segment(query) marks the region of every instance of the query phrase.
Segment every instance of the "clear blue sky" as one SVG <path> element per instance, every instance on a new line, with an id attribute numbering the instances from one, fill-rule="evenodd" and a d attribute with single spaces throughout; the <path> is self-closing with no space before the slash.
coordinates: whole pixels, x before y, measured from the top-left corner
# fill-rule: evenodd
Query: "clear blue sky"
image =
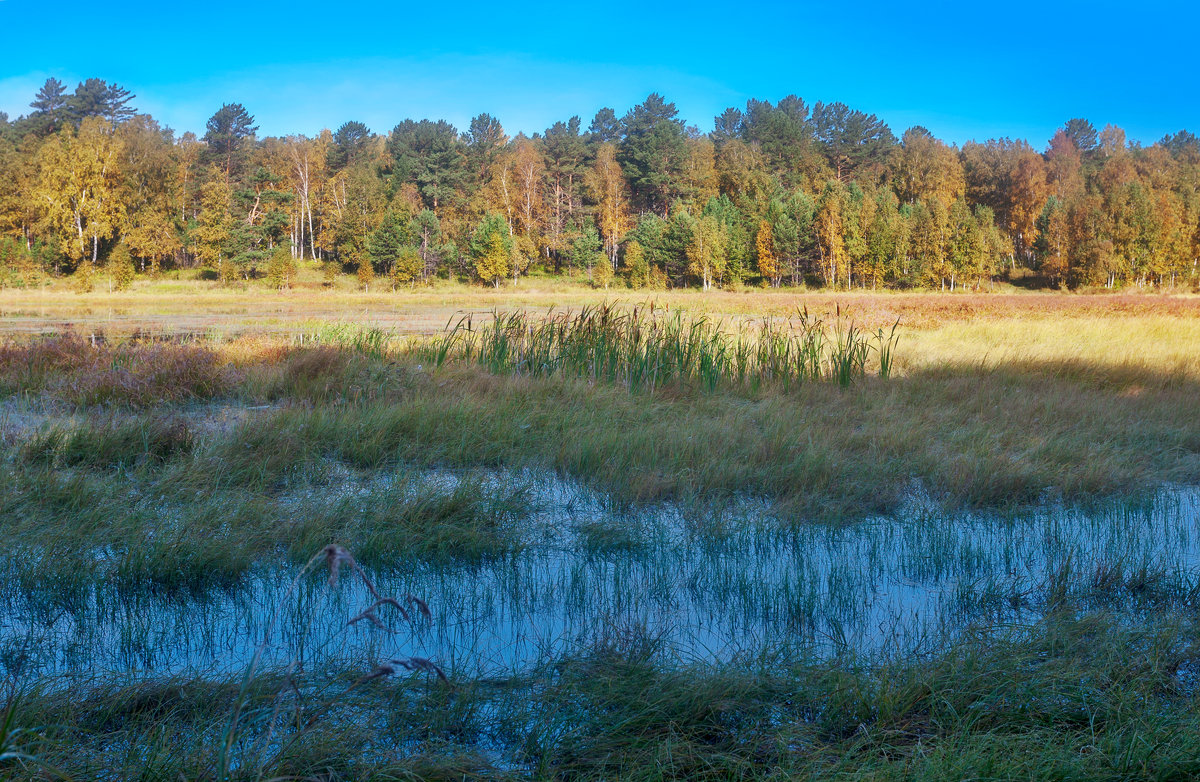
<path id="1" fill-rule="evenodd" d="M 675 102 L 684 118 L 707 132 L 716 114 L 751 97 L 774 100 L 793 92 L 809 102 L 838 100 L 884 118 L 897 134 L 916 123 L 953 142 L 1002 136 L 1028 138 L 1037 148 L 1069 117 L 1084 116 L 1100 127 L 1110 122 L 1125 128 L 1130 138 L 1149 143 L 1182 127 L 1200 133 L 1200 13 L 1185 2 L 993 2 L 683 3 L 598 1 L 587 6 L 568 2 L 258 2 L 251 0 L 193 3 L 0 0 L 0 109 L 17 117 L 49 75 L 74 84 L 90 75 L 116 82 L 138 94 L 133 104 L 179 131 L 203 131 L 204 121 L 224 102 L 241 102 L 256 118 L 263 134 L 308 133 L 355 118 L 384 133 L 404 118 L 446 118 L 462 129 L 477 112 L 492 113 L 510 133 L 541 131 L 554 121 L 579 113 L 585 125 L 602 105 L 623 112 L 655 90 Z"/>

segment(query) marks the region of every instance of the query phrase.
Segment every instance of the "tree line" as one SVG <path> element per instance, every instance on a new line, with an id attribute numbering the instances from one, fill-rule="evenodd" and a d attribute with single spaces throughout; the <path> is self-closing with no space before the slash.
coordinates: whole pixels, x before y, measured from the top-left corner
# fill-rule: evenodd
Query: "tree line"
<path id="1" fill-rule="evenodd" d="M 463 132 L 444 120 L 406 119 L 384 134 L 353 120 L 314 136 L 260 137 L 253 116 L 239 103 L 224 104 L 207 122 L 203 136 L 175 133 L 130 105 L 135 96 L 118 85 L 90 78 L 72 91 L 50 78 L 31 101 L 31 112 L 12 121 L 0 112 L 0 285 L 30 285 L 49 275 L 72 274 L 84 290 L 103 267 L 119 287 L 168 267 L 195 268 L 223 282 L 263 275 L 280 288 L 291 284 L 302 259 L 321 263 L 327 283 L 352 273 L 363 287 L 416 285 L 441 275 L 498 285 L 531 272 L 582 276 L 598 286 L 666 287 L 807 284 L 839 289 L 890 287 L 954 288 L 1031 275 L 1052 286 L 1196 285 L 1200 252 L 1200 140 L 1185 130 L 1147 146 L 1128 142 L 1122 129 L 1071 118 L 1040 152 L 1024 140 L 1000 139 L 949 146 L 918 125 L 897 138 L 879 117 L 835 103 L 809 105 L 796 96 L 726 109 L 707 133 L 685 123 L 672 103 L 655 93 L 622 115 L 602 107 L 585 129 L 579 116 L 555 123 L 541 133 L 508 135 L 496 117 L 480 113 Z"/>

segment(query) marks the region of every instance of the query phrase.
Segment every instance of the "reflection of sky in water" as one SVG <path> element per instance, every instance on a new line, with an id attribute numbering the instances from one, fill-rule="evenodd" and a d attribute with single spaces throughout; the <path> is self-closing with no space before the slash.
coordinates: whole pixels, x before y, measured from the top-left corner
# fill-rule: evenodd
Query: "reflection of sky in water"
<path id="1" fill-rule="evenodd" d="M 612 513 L 595 495 L 554 479 L 537 483 L 537 515 L 528 522 L 527 544 L 519 553 L 481 565 L 416 563 L 372 575 L 383 594 L 422 596 L 433 609 L 433 619 L 406 623 L 387 605 L 378 614 L 395 632 L 382 632 L 364 621 L 346 629 L 346 620 L 373 601 L 359 581 L 344 577 L 335 591 L 321 577 L 302 581 L 277 619 L 271 618 L 293 582 L 294 569 L 261 567 L 242 587 L 197 598 L 121 594 L 109 589 L 95 590 L 82 610 L 37 610 L 14 589 L 0 607 L 1 668 L 23 656 L 26 674 L 55 672 L 124 673 L 234 672 L 245 668 L 265 636 L 264 664 L 279 664 L 298 656 L 306 662 L 334 659 L 356 661 L 414 655 L 434 659 L 460 676 L 496 675 L 529 667 L 576 647 L 634 630 L 661 639 L 684 658 L 726 660 L 792 646 L 822 654 L 843 648 L 861 653 L 909 653 L 969 625 L 1026 621 L 1043 608 L 1049 576 L 1069 565 L 1068 590 L 1085 600 L 1102 600 L 1105 588 L 1095 574 L 1116 568 L 1128 576 L 1144 566 L 1169 588 L 1192 584 L 1200 558 L 1200 492 L 1175 488 L 1139 505 L 1113 504 L 1086 511 L 1055 506 L 1020 518 L 941 514 L 929 503 L 916 498 L 894 518 L 878 518 L 847 526 L 808 525 L 783 532 L 761 504 L 750 502 L 703 517 L 668 506 L 635 513 Z M 430 478 L 449 488 L 455 477 L 439 472 Z M 1132 593 L 1116 595 L 1128 605 Z"/>

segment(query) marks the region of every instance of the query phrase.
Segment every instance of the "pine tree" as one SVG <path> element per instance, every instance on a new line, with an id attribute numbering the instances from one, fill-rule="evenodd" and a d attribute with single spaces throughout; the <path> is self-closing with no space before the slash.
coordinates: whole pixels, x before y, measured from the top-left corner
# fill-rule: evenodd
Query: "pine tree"
<path id="1" fill-rule="evenodd" d="M 399 181 L 415 184 L 427 207 L 440 215 L 444 207 L 453 203 L 465 184 L 467 172 L 465 146 L 454 126 L 445 121 L 422 120 L 418 122 L 409 119 L 397 124 L 388 140 L 388 149 L 393 159 L 393 171 Z"/>
<path id="2" fill-rule="evenodd" d="M 618 159 L 632 190 L 634 203 L 638 206 L 666 217 L 673 201 L 680 191 L 684 171 L 689 157 L 685 129 L 674 104 L 666 102 L 660 94 L 653 93 L 642 103 L 632 109 L 623 120 L 624 137 L 619 149 Z"/>
<path id="3" fill-rule="evenodd" d="M 216 166 L 222 171 L 225 183 L 239 180 L 249 158 L 250 142 L 259 128 L 253 124 L 254 119 L 241 104 L 223 104 L 223 106 L 206 122 L 206 132 L 203 138 L 206 147 L 201 161 Z"/>
<path id="4" fill-rule="evenodd" d="M 77 85 L 72 96 L 67 99 L 67 111 L 76 125 L 90 117 L 98 117 L 115 126 L 127 121 L 136 115 L 136 110 L 128 105 L 135 95 L 115 84 L 109 84 L 105 81 L 97 78 L 90 78 Z"/>
<path id="5" fill-rule="evenodd" d="M 364 124 L 356 121 L 349 121 L 340 126 L 332 137 L 333 144 L 329 147 L 327 165 L 331 170 L 338 171 L 357 162 L 366 156 L 368 143 L 371 137 L 370 129 Z"/>
<path id="6" fill-rule="evenodd" d="M 57 79 L 50 77 L 39 90 L 30 105 L 34 110 L 34 117 L 39 120 L 43 133 L 50 133 L 59 130 L 64 124 L 68 117 L 68 102 L 69 98 L 66 94 L 66 85 Z"/>
<path id="7" fill-rule="evenodd" d="M 379 226 L 370 236 L 368 243 L 368 250 L 371 260 L 375 267 L 385 274 L 390 273 L 399 255 L 406 244 L 406 236 L 400 221 L 393 210 L 389 210 L 385 215 L 383 221 Z"/>

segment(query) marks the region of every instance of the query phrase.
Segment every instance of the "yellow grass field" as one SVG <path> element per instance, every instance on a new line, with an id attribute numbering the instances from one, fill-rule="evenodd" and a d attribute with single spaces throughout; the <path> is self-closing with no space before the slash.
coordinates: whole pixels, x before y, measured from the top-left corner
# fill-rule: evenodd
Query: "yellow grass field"
<path id="1" fill-rule="evenodd" d="M 227 289 L 205 281 L 141 281 L 131 291 L 78 294 L 65 285 L 33 290 L 0 289 L 0 338 L 71 331 L 82 335 L 101 334 L 117 338 L 137 332 L 153 335 L 194 335 L 225 339 L 241 336 L 291 336 L 327 323 L 344 323 L 379 328 L 399 335 L 434 334 L 463 314 L 522 309 L 534 312 L 574 310 L 607 302 L 627 307 L 650 306 L 699 314 L 730 323 L 763 318 L 785 319 L 803 309 L 830 318 L 837 312 L 867 329 L 888 328 L 899 319 L 902 339 L 898 357 L 899 369 L 970 365 L 984 367 L 1016 363 L 1064 361 L 1100 367 L 1128 366 L 1196 376 L 1200 371 L 1200 296 L 1139 293 L 1104 295 L 1035 292 L 979 293 L 811 292 L 791 290 L 702 291 L 599 290 L 560 281 L 526 280 L 497 289 L 451 283 L 414 290 L 361 292 L 348 283 L 329 291 L 313 281 L 291 291 L 272 291 L 255 284 Z"/>

